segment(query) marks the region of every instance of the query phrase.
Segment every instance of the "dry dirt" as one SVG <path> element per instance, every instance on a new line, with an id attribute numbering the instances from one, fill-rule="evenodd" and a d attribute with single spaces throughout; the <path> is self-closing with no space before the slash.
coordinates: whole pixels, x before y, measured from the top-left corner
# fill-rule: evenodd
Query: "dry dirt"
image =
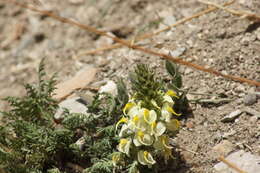
<path id="1" fill-rule="evenodd" d="M 74 57 L 79 53 L 113 43 L 111 40 L 79 29 L 76 27 L 61 23 L 49 17 L 29 11 L 5 2 L 0 1 L 0 97 L 10 96 L 21 96 L 25 93 L 22 84 L 37 81 L 37 75 L 36 70 L 40 60 L 45 57 L 48 75 L 58 71 L 58 81 L 63 81 L 69 78 L 82 68 L 86 66 L 98 67 L 100 71 L 92 86 L 98 86 L 108 80 L 112 80 L 118 77 L 124 77 L 127 81 L 127 75 L 137 62 L 145 62 L 157 71 L 159 75 L 165 76 L 164 61 L 158 57 L 149 55 L 127 48 L 116 49 L 94 55 L 86 55 L 76 58 Z M 218 162 L 217 158 L 218 154 L 212 148 L 226 139 L 233 144 L 232 150 L 244 149 L 260 156 L 260 118 L 243 113 L 233 122 L 224 123 L 220 120 L 227 114 L 236 110 L 246 108 L 260 111 L 260 100 L 252 105 L 246 106 L 243 102 L 243 97 L 249 93 L 257 91 L 256 87 L 236 82 L 185 67 L 181 66 L 185 88 L 189 88 L 191 92 L 202 94 L 198 95 L 189 94 L 188 99 L 195 100 L 199 98 L 208 99 L 217 99 L 216 94 L 232 100 L 226 103 L 218 104 L 200 104 L 191 103 L 193 115 L 182 120 L 183 127 L 178 136 L 177 142 L 181 146 L 196 153 L 180 150 L 185 161 L 175 173 L 214 173 L 213 165 Z M 230 74 L 254 80 L 260 80 L 260 24 L 230 14 L 222 10 L 218 10 L 178 26 L 176 28 L 145 41 L 140 42 L 146 47 L 161 52 L 180 50 L 185 50 L 181 56 L 182 59 L 207 67 L 211 67 L 223 73 Z M 65 1 L 51 0 L 45 0 L 39 7 L 43 9 L 53 10 L 61 15 L 112 33 L 121 38 L 131 38 L 137 35 L 157 30 L 166 26 L 163 21 L 173 19 L 179 20 L 207 8 L 207 6 L 194 0 L 181 1 L 177 0 L 130 0 L 126 1 L 120 0 L 69 0 Z M 260 15 L 260 0 L 238 0 L 231 8 L 249 10 Z M 7 109 L 7 105 L 1 101 L 0 108 Z"/>

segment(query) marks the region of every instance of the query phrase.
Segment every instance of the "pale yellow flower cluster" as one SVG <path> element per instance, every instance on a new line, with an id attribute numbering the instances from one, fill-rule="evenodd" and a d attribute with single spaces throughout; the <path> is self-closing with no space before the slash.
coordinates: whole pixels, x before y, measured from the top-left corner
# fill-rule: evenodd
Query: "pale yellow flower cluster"
<path id="1" fill-rule="evenodd" d="M 172 131 L 177 131 L 180 126 L 179 121 L 172 115 L 179 116 L 172 108 L 174 103 L 172 97 L 177 97 L 175 91 L 170 90 L 163 94 L 163 103 L 158 104 L 155 100 L 151 100 L 152 105 L 157 109 L 153 110 L 149 110 L 146 108 L 141 107 L 141 102 L 136 103 L 135 99 L 131 99 L 125 106 L 123 110 L 125 116 L 121 118 L 116 125 L 116 129 L 118 129 L 119 124 L 123 124 L 119 132 L 120 142 L 118 146 L 118 150 L 123 153 L 129 156 L 131 155 L 131 148 L 135 148 L 135 152 L 137 149 L 137 159 L 140 164 L 150 166 L 156 163 L 152 155 L 151 148 L 161 152 L 165 159 L 168 160 L 172 156 L 171 151 L 172 148 L 169 144 L 169 138 L 166 132 L 167 130 Z M 149 148 L 150 152 L 144 149 Z M 163 105 L 160 107 L 157 105 Z"/>

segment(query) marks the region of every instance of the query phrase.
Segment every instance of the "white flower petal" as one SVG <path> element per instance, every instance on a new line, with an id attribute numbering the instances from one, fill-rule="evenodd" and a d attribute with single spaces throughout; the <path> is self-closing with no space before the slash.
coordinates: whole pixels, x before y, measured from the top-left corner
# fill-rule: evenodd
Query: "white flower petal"
<path id="1" fill-rule="evenodd" d="M 119 133 L 119 136 L 120 138 L 127 134 L 127 133 L 129 130 L 128 129 L 128 125 L 124 124 L 121 129 Z"/>
<path id="2" fill-rule="evenodd" d="M 156 163 L 156 161 L 155 161 L 150 153 L 146 151 L 142 151 L 142 150 L 138 152 L 138 160 L 140 164 L 145 165 L 152 165 Z"/>
<path id="3" fill-rule="evenodd" d="M 127 115 L 131 118 L 136 115 L 139 115 L 140 108 L 137 106 L 132 107 L 128 112 Z"/>
<path id="4" fill-rule="evenodd" d="M 133 140 L 134 145 L 137 146 L 137 147 L 143 145 L 137 140 L 139 139 L 135 138 Z"/>
<path id="5" fill-rule="evenodd" d="M 160 122 L 158 122 L 156 126 L 156 134 L 154 135 L 159 136 L 161 136 L 166 130 L 166 125 L 165 127 L 164 123 Z"/>
<path id="6" fill-rule="evenodd" d="M 163 96 L 164 101 L 170 103 L 174 103 L 173 99 L 168 95 L 164 95 L 166 96 Z"/>
<path id="7" fill-rule="evenodd" d="M 170 113 L 166 110 L 163 109 L 161 112 L 162 118 L 164 121 L 169 122 L 170 122 L 171 117 L 171 113 Z"/>
<path id="8" fill-rule="evenodd" d="M 152 109 L 149 113 L 150 117 L 150 122 L 152 122 L 156 121 L 157 117 L 157 115 L 155 111 L 153 110 Z"/>
<path id="9" fill-rule="evenodd" d="M 143 152 L 142 150 L 138 152 L 138 159 L 139 163 L 143 165 L 147 165 L 147 164 L 144 158 L 144 150 Z"/>
<path id="10" fill-rule="evenodd" d="M 131 139 L 127 138 L 129 139 L 123 138 L 121 139 L 120 140 L 120 144 L 119 142 L 118 149 L 119 151 L 128 155 L 129 155 L 130 147 L 131 143 Z"/>

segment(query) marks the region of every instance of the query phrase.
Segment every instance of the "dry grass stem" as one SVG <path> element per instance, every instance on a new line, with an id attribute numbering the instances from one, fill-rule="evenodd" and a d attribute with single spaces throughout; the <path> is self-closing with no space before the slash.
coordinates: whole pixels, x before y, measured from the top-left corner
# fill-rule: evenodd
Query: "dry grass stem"
<path id="1" fill-rule="evenodd" d="M 193 15 L 182 19 L 178 21 L 172 25 L 166 27 L 158 31 L 151 33 L 145 34 L 136 38 L 136 36 L 133 40 L 129 40 L 129 42 L 137 42 L 146 39 L 150 38 L 157 35 L 161 33 L 169 30 L 172 29 L 172 28 L 185 23 L 195 18 L 197 18 L 201 16 L 209 13 L 214 11 L 218 9 L 217 7 L 212 7 L 197 13 Z M 97 48 L 97 49 L 84 52 L 79 54 L 74 57 L 76 59 L 80 57 L 85 55 L 89 55 L 98 53 L 102 51 L 112 50 L 113 49 L 122 47 L 122 45 L 120 44 L 115 44 L 113 45 L 108 45 L 101 48 Z M 233 2 L 234 4 L 234 0 L 231 1 L 226 3 L 222 6 L 227 6 L 232 4 Z"/>
<path id="2" fill-rule="evenodd" d="M 62 97 L 58 99 L 57 98 L 58 103 L 62 102 L 63 101 L 74 94 L 76 94 L 78 92 L 82 91 L 89 90 L 93 92 L 98 92 L 99 88 L 90 87 L 86 86 L 87 87 L 82 87 L 84 88 L 80 87 L 75 89 Z"/>
<path id="3" fill-rule="evenodd" d="M 235 165 L 235 164 L 230 162 L 227 160 L 222 156 L 221 155 L 218 159 L 224 163 L 228 166 L 233 169 L 239 173 L 247 173 L 247 172 L 242 170 Z"/>
<path id="4" fill-rule="evenodd" d="M 251 12 L 243 11 L 241 11 L 230 9 L 221 5 L 205 0 L 197 0 L 200 2 L 205 4 L 214 6 L 215 7 L 226 11 L 234 15 L 249 19 L 250 20 L 252 20 L 256 22 L 260 22 L 260 15 L 255 14 Z"/>
<path id="5" fill-rule="evenodd" d="M 222 76 L 222 77 L 236 81 L 247 83 L 251 85 L 260 86 L 260 82 L 255 81 L 248 79 L 236 76 L 230 75 L 226 75 L 211 68 L 204 68 L 203 66 L 191 63 L 184 60 L 178 57 L 174 57 L 169 55 L 157 52 L 150 49 L 145 48 L 141 46 L 135 45 L 130 45 L 132 44 L 128 42 L 130 41 L 123 40 L 116 37 L 110 35 L 105 32 L 98 30 L 93 27 L 79 23 L 79 22 L 66 18 L 60 16 L 52 12 L 38 9 L 28 5 L 11 0 L 7 0 L 5 1 L 10 2 L 21 7 L 29 9 L 40 13 L 53 18 L 61 22 L 73 25 L 85 30 L 89 32 L 91 32 L 95 33 L 99 35 L 105 36 L 114 40 L 114 41 L 119 43 L 130 48 L 134 49 L 153 55 L 158 56 L 162 58 L 173 62 L 179 64 L 205 72 L 218 76 Z"/>
<path id="6" fill-rule="evenodd" d="M 2 44 L 1 46 L 0 44 L 0 48 L 6 49 L 7 48 L 16 40 L 17 40 L 21 37 L 24 32 L 26 28 L 25 23 L 23 22 L 21 23 L 19 23 L 15 24 L 13 33 L 12 33 L 10 37 L 5 40 Z"/>

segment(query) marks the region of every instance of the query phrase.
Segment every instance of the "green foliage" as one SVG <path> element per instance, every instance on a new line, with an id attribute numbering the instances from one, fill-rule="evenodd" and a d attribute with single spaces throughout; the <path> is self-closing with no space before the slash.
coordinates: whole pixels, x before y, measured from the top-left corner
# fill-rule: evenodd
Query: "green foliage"
<path id="1" fill-rule="evenodd" d="M 8 113 L 6 113 L 9 119 L 16 120 L 21 119 L 27 121 L 33 122 L 39 125 L 47 125 L 51 118 L 57 107 L 57 102 L 51 97 L 55 87 L 54 87 L 56 82 L 55 78 L 55 74 L 50 80 L 44 80 L 45 75 L 46 75 L 44 71 L 44 65 L 43 61 L 41 61 L 38 72 L 39 76 L 39 80 L 38 85 L 34 85 L 26 84 L 25 87 L 27 95 L 21 98 L 13 97 L 7 97 L 5 100 L 9 103 L 12 108 Z"/>
<path id="2" fill-rule="evenodd" d="M 185 91 L 181 90 L 182 86 L 183 86 L 182 81 L 182 77 L 179 71 L 179 67 L 171 62 L 167 60 L 165 62 L 165 68 L 166 68 L 168 73 L 170 74 L 172 78 L 170 83 L 169 84 L 169 88 L 170 88 L 176 91 L 178 96 L 179 96 L 179 99 L 174 99 L 175 103 L 174 105 L 174 109 L 178 112 L 184 113 L 188 113 L 190 111 L 188 110 L 189 106 L 188 100 L 186 96 L 186 95 L 188 91 Z"/>
<path id="3" fill-rule="evenodd" d="M 172 82 L 171 80 L 172 86 L 175 90 L 176 90 L 180 89 L 182 86 L 182 79 L 181 75 L 178 70 L 178 66 L 174 64 L 167 60 L 166 60 L 165 64 L 167 71 L 172 77 Z"/>
<path id="4" fill-rule="evenodd" d="M 101 159 L 103 160 L 97 161 L 97 162 L 93 164 L 93 166 L 84 170 L 84 173 L 113 173 L 113 167 L 114 169 L 113 162 L 111 160 L 105 159 Z"/>
<path id="5" fill-rule="evenodd" d="M 88 169 L 92 172 L 99 172 L 111 170 L 111 163 L 108 158 L 115 150 L 118 140 L 115 136 L 115 130 L 114 125 L 122 111 L 122 107 L 128 100 L 128 95 L 125 89 L 124 83 L 120 80 L 120 85 L 118 85 L 120 97 L 113 97 L 108 94 L 96 95 L 93 102 L 88 105 L 88 114 L 80 114 L 65 112 L 64 118 L 59 124 L 55 124 L 53 117 L 58 107 L 58 103 L 52 98 L 53 92 L 55 88 L 56 81 L 54 76 L 47 80 L 45 70 L 43 60 L 40 64 L 38 72 L 39 76 L 39 81 L 37 85 L 26 84 L 25 88 L 27 92 L 24 97 L 9 97 L 5 99 L 11 106 L 11 110 L 7 112 L 2 112 L 4 126 L 0 126 L 0 167 L 7 172 L 17 173 L 36 172 L 48 172 L 52 173 L 61 172 L 78 172 L 67 166 L 67 163 L 71 162 Z M 83 140 L 82 147 L 77 141 Z"/>
<path id="6" fill-rule="evenodd" d="M 39 67 L 39 81 L 37 85 L 24 85 L 27 92 L 26 96 L 21 98 L 13 97 L 9 97 L 5 99 L 12 107 L 10 112 L 2 112 L 3 118 L 6 122 L 4 126 L 0 128 L 0 132 L 1 136 L 0 141 L 0 147 L 1 151 L 0 156 L 0 168 L 2 168 L 8 172 L 41 172 L 47 168 L 49 164 L 57 165 L 57 156 L 61 156 L 62 154 L 67 152 L 69 143 L 72 143 L 73 132 L 67 129 L 56 129 L 53 125 L 52 117 L 58 106 L 56 101 L 52 98 L 52 94 L 55 88 L 56 81 L 54 76 L 49 80 L 44 80 L 45 75 L 43 60 Z"/>
<path id="7" fill-rule="evenodd" d="M 136 67 L 134 72 L 132 73 L 130 73 L 130 78 L 132 86 L 133 93 L 134 93 L 133 97 L 137 100 L 143 101 L 142 102 L 142 106 L 147 108 L 148 109 L 154 108 L 154 104 L 153 106 L 151 103 L 152 98 L 154 100 L 158 103 L 161 103 L 163 99 L 162 96 L 158 91 L 162 89 L 162 82 L 158 80 L 155 76 L 155 72 L 148 68 L 148 65 L 142 64 L 138 64 Z M 157 106 L 161 106 L 163 105 L 159 105 Z"/>
<path id="8" fill-rule="evenodd" d="M 123 108 L 129 101 L 129 94 L 127 88 L 122 79 L 117 79 L 117 85 L 118 95 L 115 97 L 109 94 L 99 94 L 95 95 L 93 102 L 87 105 L 88 111 L 86 114 L 64 112 L 63 119 L 58 122 L 54 121 L 54 116 L 58 107 L 58 102 L 52 98 L 55 88 L 56 82 L 54 74 L 50 79 L 46 79 L 43 60 L 39 66 L 38 75 L 38 84 L 25 84 L 26 95 L 22 97 L 8 97 L 4 99 L 10 104 L 11 108 L 9 111 L 1 112 L 2 120 L 0 128 L 0 170 L 2 169 L 7 173 L 71 173 L 76 173 L 79 169 L 72 168 L 70 163 L 79 167 L 85 172 L 98 173 L 136 173 L 141 169 L 143 173 L 151 171 L 134 160 L 128 158 L 116 150 L 120 139 L 117 135 L 115 127 L 117 122 L 123 115 Z M 142 105 L 149 109 L 157 107 L 149 101 L 152 99 L 160 105 L 163 99 L 163 95 L 161 91 L 165 91 L 166 88 L 161 80 L 157 79 L 154 72 L 145 65 L 142 64 L 137 66 L 135 72 L 131 74 L 132 88 L 135 100 L 142 101 Z M 124 160 L 119 167 L 115 165 L 113 158 L 115 155 Z M 179 97 L 185 96 L 181 91 Z M 168 65 L 171 69 L 173 66 Z"/>

